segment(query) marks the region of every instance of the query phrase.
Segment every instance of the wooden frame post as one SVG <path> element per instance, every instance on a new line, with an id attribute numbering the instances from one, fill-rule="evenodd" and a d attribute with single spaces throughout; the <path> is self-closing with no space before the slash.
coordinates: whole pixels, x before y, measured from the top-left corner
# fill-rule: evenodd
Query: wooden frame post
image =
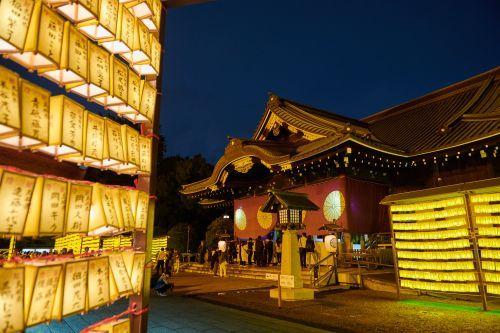
<path id="1" fill-rule="evenodd" d="M 397 252 L 396 246 L 395 235 L 393 227 L 392 213 L 389 207 L 389 218 L 391 234 L 391 240 L 393 256 L 394 271 L 396 280 L 396 284 L 397 298 L 399 301 L 400 297 L 400 281 L 398 265 Z"/>

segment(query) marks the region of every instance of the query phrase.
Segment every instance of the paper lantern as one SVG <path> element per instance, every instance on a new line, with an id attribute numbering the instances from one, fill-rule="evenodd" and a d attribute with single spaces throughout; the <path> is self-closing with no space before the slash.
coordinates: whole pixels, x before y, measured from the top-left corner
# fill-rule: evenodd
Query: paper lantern
<path id="1" fill-rule="evenodd" d="M 70 156 L 68 157 L 62 156 L 61 159 L 80 164 L 88 164 L 103 160 L 105 131 L 105 119 L 90 112 L 85 111 L 84 116 L 84 121 L 85 125 L 84 130 L 84 148 L 83 153 L 79 156 Z"/>
<path id="2" fill-rule="evenodd" d="M 109 106 L 109 109 L 120 115 L 125 115 L 125 117 L 135 123 L 138 116 L 143 117 L 142 121 L 147 121 L 147 119 L 140 115 L 138 111 L 140 107 L 141 85 L 141 80 L 140 76 L 133 71 L 129 70 L 128 73 L 128 83 L 127 104 L 113 105 Z"/>
<path id="3" fill-rule="evenodd" d="M 31 70 L 46 68 L 57 69 L 60 62 L 65 22 L 63 18 L 46 6 L 42 4 L 40 12 L 34 12 L 35 19 L 30 24 L 26 41 L 20 52 L 9 54 L 9 58 L 27 68 Z"/>
<path id="4" fill-rule="evenodd" d="M 122 221 L 120 221 L 117 213 L 113 196 L 113 189 L 99 184 L 94 184 L 93 187 L 92 204 L 90 214 L 89 229 L 88 236 L 111 235 L 118 232 L 122 229 Z"/>
<path id="5" fill-rule="evenodd" d="M 24 48 L 31 22 L 35 20 L 40 10 L 41 3 L 35 0 L 19 0 L 15 1 L 4 1 L 0 2 L 0 17 L 2 18 L 0 21 L 0 54 L 21 52 L 20 51 Z"/>
<path id="6" fill-rule="evenodd" d="M 133 289 L 127 269 L 123 258 L 121 253 L 114 253 L 109 255 L 110 277 L 110 299 L 114 300 L 120 297 L 129 295 L 133 293 Z"/>
<path id="7" fill-rule="evenodd" d="M 132 1 L 126 0 L 121 0 L 120 2 L 126 3 L 126 5 L 134 15 L 136 17 L 139 19 L 145 19 L 151 17 L 153 14 L 153 10 L 151 2 L 151 0 L 136 0 Z"/>
<path id="8" fill-rule="evenodd" d="M 9 235 L 21 235 L 24 230 L 29 209 L 36 181 L 36 177 L 27 175 L 23 175 L 7 171 L 3 171 L 1 176 L 0 187 L 0 203 L 1 207 L 0 222 L 0 234 Z"/>
<path id="9" fill-rule="evenodd" d="M 76 260 L 65 264 L 64 278 L 61 309 L 61 317 L 56 319 L 61 320 L 63 317 L 82 312 L 86 309 L 87 293 L 87 286 L 89 286 L 88 276 L 89 276 L 89 260 Z"/>
<path id="10" fill-rule="evenodd" d="M 161 23 L 161 16 L 162 4 L 161 0 L 151 0 L 151 8 L 153 13 L 152 17 L 143 19 L 143 22 L 148 28 L 151 32 L 156 32 L 160 29 Z"/>
<path id="11" fill-rule="evenodd" d="M 66 203 L 67 195 L 67 182 L 48 178 L 44 180 L 43 190 L 39 224 L 40 224 L 39 231 L 39 235 L 53 235 L 62 234 L 64 230 L 65 222 Z"/>
<path id="12" fill-rule="evenodd" d="M 88 39 L 67 21 L 65 24 L 65 32 L 63 36 L 63 40 L 60 63 L 58 69 L 39 69 L 38 73 L 50 80 L 61 86 L 72 84 L 83 84 L 87 80 L 88 66 Z"/>
<path id="13" fill-rule="evenodd" d="M 57 7 L 56 10 L 61 14 L 74 23 L 79 23 L 91 20 L 97 19 L 99 12 L 99 0 L 70 0 L 72 1 L 67 1 L 68 3 Z"/>
<path id="14" fill-rule="evenodd" d="M 118 191 L 119 195 L 119 199 L 121 204 L 121 213 L 122 211 L 123 224 L 124 228 L 129 229 L 133 229 L 135 226 L 135 220 L 132 202 L 131 197 L 128 192 L 130 192 L 128 190 L 120 189 Z"/>
<path id="15" fill-rule="evenodd" d="M 336 235 L 326 235 L 324 238 L 325 247 L 328 252 L 336 252 L 337 250 L 337 238 L 334 236 Z"/>
<path id="16" fill-rule="evenodd" d="M 91 309 L 96 308 L 109 303 L 110 301 L 110 285 L 109 258 L 106 256 L 93 259 L 89 259 L 88 284 L 89 282 L 88 291 L 88 308 Z"/>
<path id="17" fill-rule="evenodd" d="M 66 233 L 86 233 L 88 229 L 91 205 L 92 201 L 92 186 L 83 184 L 70 183 L 69 194 L 68 199 L 66 221 Z"/>
<path id="18" fill-rule="evenodd" d="M 119 4 L 118 0 L 99 0 L 99 6 L 98 19 L 89 20 L 84 22 L 80 23 L 78 27 L 80 31 L 81 31 L 90 38 L 95 41 L 102 41 L 112 39 L 114 39 L 116 33 L 118 18 Z"/>
<path id="19" fill-rule="evenodd" d="M 48 143 L 50 92 L 27 81 L 20 79 L 21 97 L 21 112 L 20 116 L 21 132 L 13 136 L 14 132 L 5 135 L 6 137 L 0 140 L 1 143 L 15 149 L 32 148 L 42 147 Z M 16 114 L 8 112 L 13 116 L 4 123 L 12 125 L 11 129 L 14 129 L 18 122 Z M 14 100 L 8 108 L 15 108 Z M 3 127 L 5 131 L 8 131 L 7 127 Z"/>
<path id="20" fill-rule="evenodd" d="M 66 85 L 66 88 L 75 93 L 85 98 L 90 98 L 95 96 L 108 94 L 110 90 L 110 79 L 111 75 L 110 72 L 111 68 L 110 61 L 110 56 L 108 52 L 102 48 L 92 43 L 88 43 L 88 71 L 87 80 L 84 84 L 78 83 Z"/>
<path id="21" fill-rule="evenodd" d="M 157 91 L 150 83 L 146 81 L 142 81 L 141 103 L 139 111 L 152 125 L 154 122 L 154 118 L 156 103 L 156 99 Z"/>
<path id="22" fill-rule="evenodd" d="M 140 137 L 139 132 L 129 126 L 123 125 L 122 128 L 122 134 L 125 140 L 127 165 L 123 166 L 122 170 L 135 173 L 140 167 L 141 162 L 140 155 Z"/>
<path id="23" fill-rule="evenodd" d="M 111 120 L 106 118 L 105 120 L 106 128 L 106 134 L 104 138 L 104 143 L 103 156 L 101 160 L 89 164 L 94 167 L 103 168 L 109 168 L 113 166 L 118 164 L 125 163 L 125 159 L 124 146 L 122 134 L 121 125 Z"/>
<path id="24" fill-rule="evenodd" d="M 124 252 L 122 253 L 126 268 L 129 273 L 130 279 L 132 286 L 134 294 L 141 294 L 143 286 L 144 271 L 145 265 L 145 260 L 146 258 L 145 253 L 129 252 Z"/>
<path id="25" fill-rule="evenodd" d="M 25 320 L 26 326 L 31 326 L 49 321 L 52 317 L 52 311 L 56 298 L 56 293 L 63 268 L 63 264 L 50 265 L 46 265 L 43 263 L 30 263 L 25 266 Z"/>
<path id="26" fill-rule="evenodd" d="M 110 74 L 111 72 L 111 80 L 110 91 L 109 95 L 95 97 L 93 100 L 105 107 L 120 105 L 126 105 L 128 97 L 128 66 L 116 58 L 112 56 L 110 61 L 111 67 Z"/>
<path id="27" fill-rule="evenodd" d="M 149 174 L 151 171 L 151 167 L 152 145 L 152 139 L 147 137 L 141 136 L 139 138 L 140 160 L 140 173 L 144 173 Z"/>
<path id="28" fill-rule="evenodd" d="M 155 37 L 151 35 L 151 43 L 150 41 L 151 47 L 151 56 L 149 62 L 143 63 L 133 64 L 132 67 L 138 74 L 146 76 L 153 75 L 158 76 L 160 69 L 161 49 L 161 45 Z"/>
<path id="29" fill-rule="evenodd" d="M 146 193 L 138 190 L 137 195 L 137 202 L 135 218 L 136 216 L 136 222 L 135 226 L 136 230 L 146 230 L 148 222 L 149 197 L 150 196 Z"/>
<path id="30" fill-rule="evenodd" d="M 0 299 L 0 318 L 3 318 L 0 322 L 0 332 L 19 332 L 24 331 L 24 322 L 22 314 L 24 310 L 24 267 L 14 267 L 8 268 L 4 266 L 0 268 L 0 284 L 1 288 Z"/>
<path id="31" fill-rule="evenodd" d="M 4 140 L 13 137 L 19 138 L 21 127 L 20 100 L 19 97 L 19 78 L 18 74 L 1 66 L 0 67 L 0 142 L 4 142 Z M 2 4 L 6 2 L 2 2 Z"/>
<path id="32" fill-rule="evenodd" d="M 133 15 L 124 5 L 119 5 L 118 20 L 116 35 L 114 39 L 115 40 L 103 42 L 101 45 L 109 52 L 113 54 L 128 52 L 130 52 L 133 46 L 134 37 L 135 19 Z"/>
<path id="33" fill-rule="evenodd" d="M 84 128 L 85 112 L 84 107 L 63 95 L 53 96 L 50 99 L 49 126 L 49 137 L 48 146 L 37 150 L 55 157 L 66 156 L 81 156 L 83 151 L 84 137 Z"/>
<path id="34" fill-rule="evenodd" d="M 130 333 L 130 320 L 127 318 L 122 318 L 124 319 L 119 319 L 108 322 L 97 327 L 88 332 L 90 333 L 105 333 L 103 332 L 112 333 Z"/>
<path id="35" fill-rule="evenodd" d="M 221 241 L 218 242 L 218 249 L 223 252 L 225 252 L 227 247 L 226 241 L 221 240 Z"/>
<path id="36" fill-rule="evenodd" d="M 136 19 L 135 21 L 134 34 L 134 41 L 130 52 L 122 53 L 121 56 L 128 62 L 133 65 L 134 64 L 149 62 L 151 59 L 151 39 L 149 30 L 140 20 Z"/>

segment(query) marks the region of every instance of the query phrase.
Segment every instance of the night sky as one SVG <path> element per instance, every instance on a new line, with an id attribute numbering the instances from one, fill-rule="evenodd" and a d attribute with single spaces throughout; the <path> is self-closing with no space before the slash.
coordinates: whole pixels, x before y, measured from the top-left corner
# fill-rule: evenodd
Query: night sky
<path id="1" fill-rule="evenodd" d="M 361 118 L 488 70 L 500 64 L 500 2 L 496 0 L 454 1 L 344 1 L 322 0 L 222 0 L 194 6 L 172 9 L 167 13 L 165 55 L 163 65 L 163 87 L 161 132 L 166 138 L 168 155 L 190 156 L 201 152 L 212 164 L 222 155 L 227 142 L 227 136 L 250 138 L 263 113 L 269 92 L 308 105 L 355 118 Z"/>

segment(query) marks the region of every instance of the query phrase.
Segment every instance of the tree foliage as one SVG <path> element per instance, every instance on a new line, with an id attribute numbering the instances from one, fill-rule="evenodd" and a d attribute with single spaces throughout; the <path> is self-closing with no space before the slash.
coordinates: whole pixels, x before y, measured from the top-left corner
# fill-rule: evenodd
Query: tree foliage
<path id="1" fill-rule="evenodd" d="M 228 218 L 218 217 L 210 223 L 205 234 L 206 244 L 209 247 L 213 247 L 217 246 L 217 243 L 219 239 L 219 235 L 223 234 L 227 234 L 232 235 L 234 230 L 233 220 Z"/>

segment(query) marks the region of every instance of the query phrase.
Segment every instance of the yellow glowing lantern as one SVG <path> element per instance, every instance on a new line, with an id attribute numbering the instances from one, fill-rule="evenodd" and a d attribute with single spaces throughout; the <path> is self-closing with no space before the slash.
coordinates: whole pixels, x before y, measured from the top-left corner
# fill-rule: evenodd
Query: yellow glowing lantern
<path id="1" fill-rule="evenodd" d="M 326 235 L 324 238 L 324 242 L 326 250 L 329 252 L 336 252 L 337 250 L 338 243 L 337 238 L 335 235 Z"/>
<path id="2" fill-rule="evenodd" d="M 136 294 L 141 294 L 142 290 L 144 274 L 145 261 L 146 257 L 145 253 L 131 252 L 124 252 L 122 253 L 127 270 L 129 273 L 130 280 L 132 285 L 133 291 Z"/>
<path id="3" fill-rule="evenodd" d="M 109 109 L 120 115 L 125 115 L 125 117 L 133 122 L 137 122 L 135 120 L 139 114 L 138 111 L 140 107 L 140 101 L 141 89 L 140 91 L 141 83 L 141 79 L 139 75 L 133 71 L 129 70 L 128 73 L 128 85 L 127 100 L 127 104 L 113 105 L 109 106 Z M 148 119 L 144 119 L 145 122 Z"/>
<path id="4" fill-rule="evenodd" d="M 49 321 L 52 317 L 52 310 L 55 303 L 57 291 L 63 269 L 63 264 L 49 265 L 42 263 L 25 264 L 25 305 L 24 314 L 26 326 L 31 326 Z"/>
<path id="5" fill-rule="evenodd" d="M 115 57 L 111 56 L 111 62 L 110 60 L 111 68 L 110 72 L 111 74 L 111 78 L 110 91 L 109 95 L 99 96 L 94 98 L 95 101 L 105 107 L 120 105 L 126 105 L 128 97 L 128 66 L 123 63 Z"/>
<path id="6" fill-rule="evenodd" d="M 118 15 L 118 23 L 117 27 L 116 36 L 114 40 L 103 42 L 101 45 L 112 54 L 130 52 L 133 46 L 134 34 L 135 23 L 135 19 L 133 15 L 124 5 L 120 5 Z"/>
<path id="7" fill-rule="evenodd" d="M 109 268 L 109 258 L 106 256 L 94 259 L 90 259 L 89 261 L 88 280 L 89 284 L 88 289 L 88 308 L 91 309 L 96 308 L 109 303 L 110 299 L 110 283 L 109 279 L 110 275 Z"/>
<path id="8" fill-rule="evenodd" d="M 135 226 L 135 219 L 132 202 L 131 197 L 128 192 L 130 192 L 128 190 L 120 189 L 119 192 L 119 197 L 123 221 L 123 224 L 124 228 L 129 229 L 133 229 Z"/>
<path id="9" fill-rule="evenodd" d="M 65 216 L 67 193 L 67 182 L 48 178 L 44 179 L 39 225 L 40 223 L 39 232 L 40 235 L 48 235 L 63 234 L 65 223 Z"/>
<path id="10" fill-rule="evenodd" d="M 81 156 L 83 150 L 85 110 L 81 105 L 62 95 L 50 97 L 49 128 L 49 137 L 48 146 L 37 150 L 55 157 L 66 156 L 74 155 Z"/>
<path id="11" fill-rule="evenodd" d="M 14 173 L 9 171 L 3 171 L 1 176 L 0 187 L 0 203 L 1 207 L 0 222 L 0 234 L 9 235 L 21 235 L 24 231 L 28 213 L 33 194 L 36 181 L 36 177 Z"/>
<path id="12" fill-rule="evenodd" d="M 134 36 L 134 41 L 130 52 L 122 53 L 121 55 L 125 60 L 131 64 L 135 64 L 147 62 L 151 61 L 151 39 L 149 30 L 140 20 L 136 19 L 135 21 Z"/>
<path id="13" fill-rule="evenodd" d="M 133 292 L 133 288 L 130 279 L 130 277 L 125 264 L 124 259 L 121 253 L 113 253 L 108 256 L 109 257 L 110 275 L 109 273 L 110 281 L 110 299 L 114 300 L 120 297 L 132 294 Z"/>
<path id="14" fill-rule="evenodd" d="M 141 115 L 143 115 L 152 125 L 154 121 L 154 117 L 156 102 L 156 98 L 157 92 L 155 88 L 147 81 L 143 81 L 142 84 L 141 102 L 139 111 Z"/>
<path id="15" fill-rule="evenodd" d="M 135 226 L 136 230 L 146 230 L 147 226 L 148 218 L 149 200 L 149 196 L 146 192 L 138 191 L 137 194 L 136 215 L 135 213 L 136 222 Z"/>
<path id="16" fill-rule="evenodd" d="M 66 2 L 67 3 L 57 7 L 56 10 L 61 14 L 74 23 L 79 23 L 91 20 L 97 19 L 99 12 L 99 0 L 71 0 Z"/>
<path id="17" fill-rule="evenodd" d="M 151 52 L 150 62 L 134 64 L 133 63 L 132 67 L 138 74 L 143 75 L 153 75 L 158 76 L 160 69 L 161 49 L 161 45 L 159 41 L 155 37 L 151 35 L 151 39 L 150 46 Z"/>
<path id="18" fill-rule="evenodd" d="M 88 230 L 89 221 L 92 198 L 92 186 L 84 184 L 80 184 L 70 183 L 70 186 L 68 199 L 66 221 L 66 226 L 65 233 L 86 233 Z"/>
<path id="19" fill-rule="evenodd" d="M 111 73 L 110 56 L 108 52 L 102 48 L 90 42 L 88 44 L 88 70 L 87 81 L 83 83 L 68 84 L 66 88 L 75 93 L 85 98 L 89 98 L 109 93 L 110 89 L 110 81 Z"/>
<path id="20" fill-rule="evenodd" d="M 18 74 L 1 66 L 0 67 L 0 142 L 4 142 L 4 140 L 14 136 L 18 139 L 21 128 L 20 99 L 19 101 L 19 78 Z"/>
<path id="21" fill-rule="evenodd" d="M 325 219 L 331 222 L 336 220 L 340 218 L 344 211 L 345 207 L 345 200 L 343 194 L 339 191 L 333 191 L 328 194 L 324 201 L 323 208 L 323 212 Z"/>
<path id="22" fill-rule="evenodd" d="M 126 0 L 120 0 L 120 2 L 125 3 L 127 7 L 128 7 L 135 17 L 142 20 L 151 17 L 153 14 L 153 7 L 151 3 L 151 0 L 132 0 L 134 1 Z"/>
<path id="23" fill-rule="evenodd" d="M 160 29 L 161 19 L 161 14 L 162 4 L 161 0 L 151 0 L 151 7 L 153 14 L 153 16 L 142 20 L 145 25 L 146 25 L 151 32 L 156 32 Z"/>
<path id="24" fill-rule="evenodd" d="M 108 322 L 97 327 L 88 332 L 90 333 L 105 333 L 103 332 L 112 333 L 130 333 L 130 322 L 129 318 L 122 318 L 124 319 L 119 319 Z"/>
<path id="25" fill-rule="evenodd" d="M 141 163 L 140 154 L 140 137 L 139 132 L 129 126 L 123 125 L 122 128 L 122 133 L 125 140 L 126 152 L 126 157 L 128 169 L 132 172 L 136 172 L 138 168 L 140 168 Z"/>
<path id="26" fill-rule="evenodd" d="M 57 69 L 59 65 L 61 56 L 64 28 L 64 19 L 45 5 L 42 5 L 39 13 L 34 12 L 35 18 L 30 24 L 27 37 L 24 46 L 20 52 L 10 54 L 9 58 L 15 61 L 25 67 L 31 70 L 45 68 Z"/>
<path id="27" fill-rule="evenodd" d="M 36 17 L 40 12 L 41 2 L 34 0 L 19 0 L 15 1 L 0 1 L 0 17 L 2 18 L 0 21 L 0 54 L 10 53 L 14 53 L 22 51 L 25 45 L 31 23 L 35 24 Z"/>
<path id="28" fill-rule="evenodd" d="M 0 331 L 5 332 L 19 332 L 24 331 L 24 322 L 22 314 L 24 310 L 24 267 L 14 267 L 8 268 L 4 266 L 0 268 L 0 286 L 2 286 L 2 291 L 0 294 L 0 318 L 2 318 L 0 325 Z"/>
<path id="29" fill-rule="evenodd" d="M 116 32 L 118 19 L 119 5 L 118 0 L 99 0 L 99 6 L 98 19 L 89 20 L 79 24 L 79 30 L 81 31 L 90 38 L 95 41 L 102 41 L 107 40 L 114 39 Z"/>
<path id="30" fill-rule="evenodd" d="M 89 272 L 89 260 L 76 260 L 78 261 L 68 262 L 65 265 L 62 293 L 62 302 L 60 303 L 61 311 L 55 311 L 53 311 L 61 315 L 61 317 L 55 319 L 61 320 L 63 317 L 82 312 L 86 309 L 87 293 L 87 287 L 89 284 L 88 278 Z M 57 306 L 53 306 L 55 310 L 57 309 Z"/>
<path id="31" fill-rule="evenodd" d="M 65 156 L 59 156 L 60 159 L 80 164 L 87 164 L 102 160 L 103 156 L 103 150 L 104 148 L 103 143 L 105 135 L 105 119 L 88 111 L 84 111 L 84 129 L 83 133 L 84 137 L 83 142 L 83 152 L 79 156 L 78 154 Z"/>
<path id="32" fill-rule="evenodd" d="M 103 158 L 99 161 L 91 163 L 91 166 L 101 168 L 110 168 L 114 166 L 125 162 L 125 157 L 123 140 L 122 136 L 121 125 L 111 120 L 106 118 L 105 120 L 106 128 L 106 134 L 104 138 L 104 143 Z"/>
<path id="33" fill-rule="evenodd" d="M 63 36 L 63 40 L 60 63 L 58 69 L 39 69 L 38 73 L 61 86 L 72 84 L 82 84 L 87 80 L 88 66 L 88 39 L 73 26 L 69 22 L 65 22 L 65 32 Z"/>
<path id="34" fill-rule="evenodd" d="M 139 139 L 140 159 L 140 167 L 139 169 L 141 173 L 144 173 L 149 174 L 151 171 L 151 167 L 152 145 L 152 138 L 145 137 L 140 135 Z"/>
<path id="35" fill-rule="evenodd" d="M 94 190 L 92 197 L 92 204 L 90 214 L 89 229 L 88 236 L 108 235 L 116 233 L 122 229 L 122 225 L 116 210 L 113 194 L 113 189 L 99 184 L 92 185 Z"/>

